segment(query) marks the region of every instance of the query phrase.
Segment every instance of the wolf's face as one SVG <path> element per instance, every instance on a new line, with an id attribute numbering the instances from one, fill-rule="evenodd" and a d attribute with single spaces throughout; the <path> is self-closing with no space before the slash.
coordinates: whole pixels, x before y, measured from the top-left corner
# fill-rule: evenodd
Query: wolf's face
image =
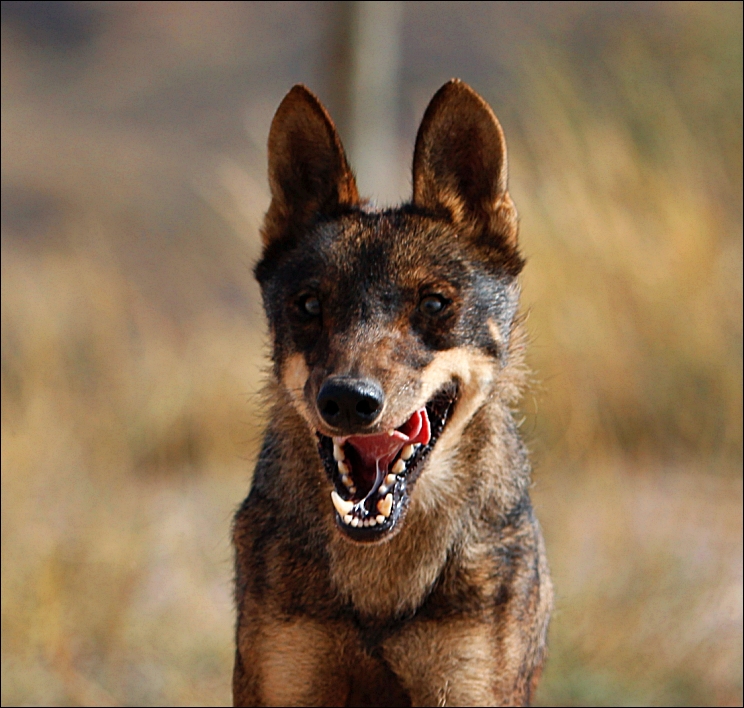
<path id="1" fill-rule="evenodd" d="M 275 375 L 315 439 L 328 477 L 329 513 L 334 513 L 339 530 L 355 541 L 382 541 L 401 528 L 408 508 L 436 458 L 456 450 L 462 431 L 490 395 L 498 395 L 498 371 L 506 365 L 518 295 L 516 277 L 523 265 L 516 246 L 516 213 L 506 190 L 506 154 L 502 130 L 488 105 L 465 85 L 455 81 L 446 84 L 433 98 L 419 130 L 414 158 L 412 203 L 398 209 L 371 213 L 360 205 L 354 181 L 332 122 L 315 97 L 302 87 L 294 87 L 278 109 L 269 138 L 269 172 L 273 198 L 264 227 L 265 253 L 256 268 L 273 337 Z M 429 486 L 447 483 L 431 471 Z"/>

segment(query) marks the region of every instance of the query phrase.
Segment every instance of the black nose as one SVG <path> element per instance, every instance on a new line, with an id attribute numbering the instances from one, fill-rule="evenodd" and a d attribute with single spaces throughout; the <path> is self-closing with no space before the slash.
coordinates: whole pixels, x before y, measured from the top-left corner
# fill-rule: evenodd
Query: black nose
<path id="1" fill-rule="evenodd" d="M 381 412 L 384 401 L 384 392 L 378 383 L 368 379 L 358 379 L 343 377 L 334 377 L 327 379 L 321 388 L 317 398 L 317 407 L 322 417 L 329 425 L 352 432 L 363 426 L 369 425 L 377 419 Z"/>

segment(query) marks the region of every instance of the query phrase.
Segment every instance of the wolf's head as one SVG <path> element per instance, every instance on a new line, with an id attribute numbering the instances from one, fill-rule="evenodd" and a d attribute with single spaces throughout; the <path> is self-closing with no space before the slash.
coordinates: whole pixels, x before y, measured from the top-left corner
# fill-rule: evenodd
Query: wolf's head
<path id="1" fill-rule="evenodd" d="M 523 265 L 517 246 L 517 213 L 507 191 L 507 160 L 503 132 L 490 106 L 465 84 L 454 79 L 443 86 L 429 104 L 417 136 L 413 164 L 413 201 L 393 210 L 371 211 L 362 203 L 334 124 L 316 97 L 303 86 L 294 86 L 278 108 L 269 136 L 269 176 L 272 198 L 262 232 L 264 253 L 256 268 L 273 339 L 274 373 L 284 397 L 306 422 L 328 477 L 329 510 L 342 533 L 359 542 L 385 540 L 402 526 L 408 507 L 427 489 L 446 484 L 444 466 L 433 463 L 456 452 L 469 423 L 489 399 L 512 397 L 501 375 L 514 356 L 513 334 L 518 295 L 517 277 Z M 321 465 L 309 460 L 308 474 Z"/>

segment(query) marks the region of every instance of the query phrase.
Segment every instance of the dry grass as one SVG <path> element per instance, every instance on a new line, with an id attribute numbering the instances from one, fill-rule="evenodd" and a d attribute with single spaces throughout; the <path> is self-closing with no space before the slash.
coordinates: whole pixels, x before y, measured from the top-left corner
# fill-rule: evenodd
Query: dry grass
<path id="1" fill-rule="evenodd" d="M 220 704 L 229 701 L 227 674 L 231 655 L 231 555 L 228 545 L 231 512 L 247 489 L 248 463 L 239 454 L 251 455 L 255 436 L 247 422 L 256 416 L 255 391 L 261 360 L 261 340 L 243 326 L 214 319 L 200 322 L 186 336 L 156 314 L 118 273 L 79 254 L 51 254 L 31 258 L 7 251 L 3 253 L 3 314 L 4 342 L 2 484 L 3 590 L 3 703 L 83 704 L 158 703 Z"/>
<path id="2" fill-rule="evenodd" d="M 266 204 L 262 143 L 276 98 L 296 79 L 291 62 L 318 50 L 324 4 L 122 4 L 104 14 L 101 37 L 88 53 L 46 54 L 3 22 L 2 438 L 2 704 L 227 704 L 232 652 L 230 517 L 247 488 L 262 415 L 258 397 L 265 352 L 258 297 L 249 272 L 258 247 L 256 225 Z M 403 76 L 407 94 L 428 96 L 445 79 L 458 72 L 491 99 L 505 124 L 511 151 L 512 190 L 521 211 L 533 365 L 539 376 L 524 406 L 536 465 L 535 499 L 546 534 L 558 596 L 549 663 L 537 700 L 544 705 L 741 705 L 742 696 L 742 483 L 741 4 L 646 4 L 642 13 L 617 4 L 561 4 L 541 15 L 529 5 L 468 4 L 467 39 L 482 52 L 482 73 L 448 66 L 445 75 Z M 508 47 L 515 93 L 505 103 L 491 77 L 504 69 L 502 47 Z M 462 4 L 416 4 L 419 24 L 438 14 L 462 17 Z M 304 28 L 303 43 L 277 28 L 279 15 Z M 242 84 L 272 65 L 264 85 Z"/>
<path id="3" fill-rule="evenodd" d="M 714 25 L 689 26 L 700 19 L 700 9 L 683 18 L 685 49 L 668 46 L 667 28 L 645 28 L 630 21 L 608 30 L 600 55 L 590 46 L 578 57 L 555 48 L 533 53 L 526 63 L 529 124 L 513 160 L 513 190 L 523 216 L 523 241 L 530 263 L 525 272 L 525 299 L 531 306 L 536 340 L 532 358 L 550 393 L 543 398 L 541 435 L 573 456 L 604 455 L 611 450 L 652 456 L 676 454 L 687 460 L 690 454 L 708 459 L 740 459 L 742 444 L 742 369 L 741 84 L 739 74 L 742 54 L 730 56 L 741 29 L 739 10 L 728 7 L 731 22 L 739 15 L 739 25 L 724 26 L 725 14 Z"/>
<path id="4" fill-rule="evenodd" d="M 733 706 L 741 704 L 742 541 L 741 480 L 697 468 L 652 468 L 616 463 L 579 470 L 570 467 L 537 483 L 534 496 L 546 536 L 557 594 L 556 609 L 551 629 L 551 655 L 537 699 L 540 705 L 706 705 Z"/>

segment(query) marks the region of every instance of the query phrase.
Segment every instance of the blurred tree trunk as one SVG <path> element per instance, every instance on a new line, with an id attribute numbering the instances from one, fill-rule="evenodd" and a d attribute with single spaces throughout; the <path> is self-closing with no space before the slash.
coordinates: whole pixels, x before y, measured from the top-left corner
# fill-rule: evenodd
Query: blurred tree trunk
<path id="1" fill-rule="evenodd" d="M 329 108 L 336 123 L 358 179 L 360 193 L 383 205 L 400 201 L 402 184 L 397 129 L 401 34 L 403 17 L 403 3 L 397 0 L 377 1 L 332 2 L 333 21 L 329 70 Z"/>

